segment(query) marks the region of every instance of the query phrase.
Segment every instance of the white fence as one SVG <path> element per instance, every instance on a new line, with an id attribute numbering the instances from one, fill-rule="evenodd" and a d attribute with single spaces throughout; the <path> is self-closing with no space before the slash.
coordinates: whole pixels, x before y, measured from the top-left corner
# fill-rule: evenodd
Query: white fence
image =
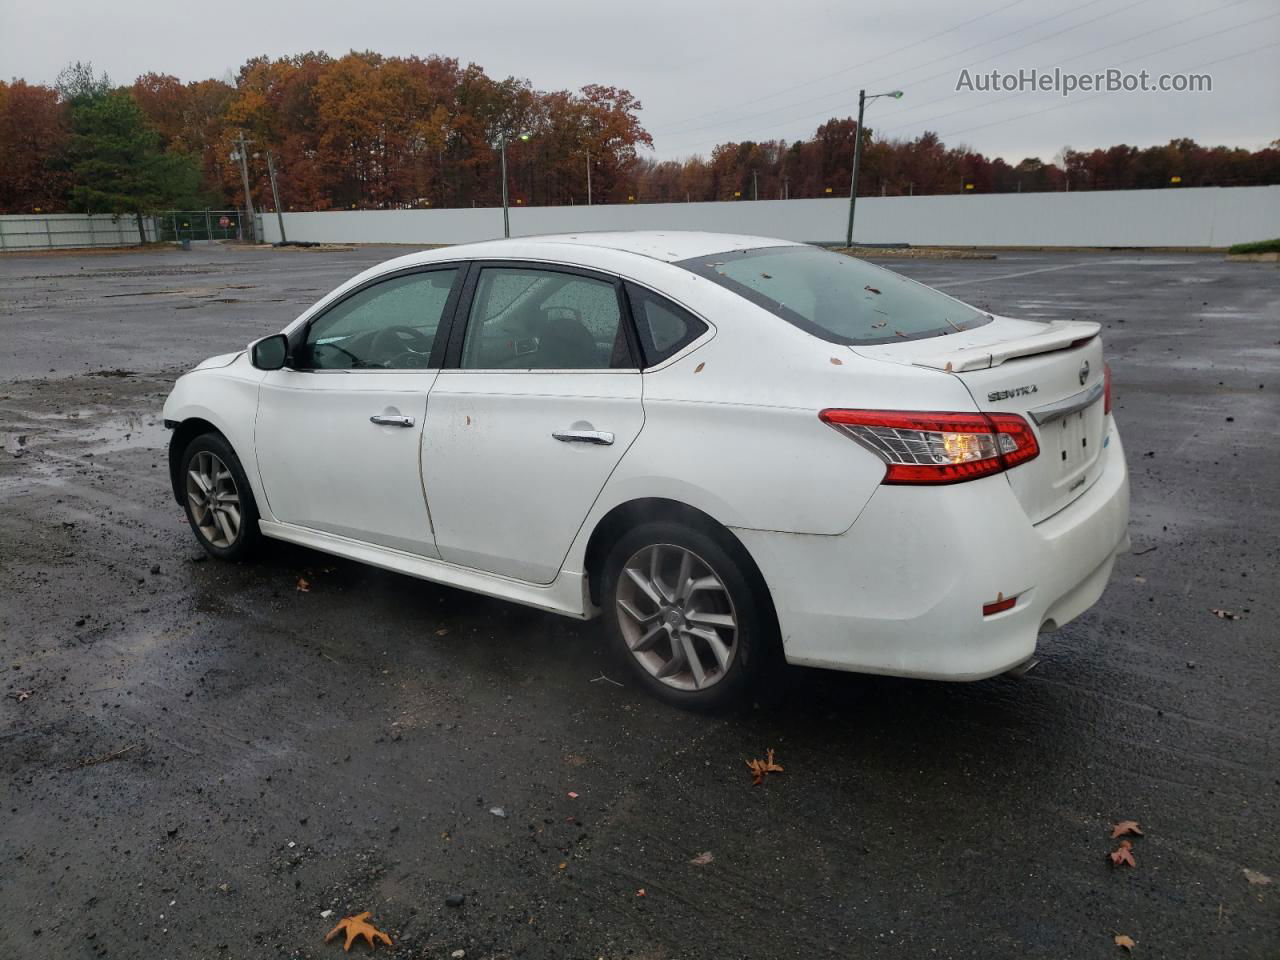
<path id="1" fill-rule="evenodd" d="M 46 215 L 0 216 L 0 250 L 30 250 L 103 246 L 124 246 L 141 244 L 136 218 L 131 215 L 116 217 L 110 215 L 50 214 Z M 157 238 L 155 225 L 151 218 L 143 217 L 143 225 L 149 242 Z"/>
<path id="2" fill-rule="evenodd" d="M 968 246 L 1221 247 L 1280 236 L 1280 186 L 1060 193 L 951 195 L 858 199 L 855 238 L 856 242 Z M 827 242 L 844 240 L 848 198 L 758 201 L 511 208 L 511 235 L 630 229 L 704 230 L 768 236 L 801 241 Z M 284 214 L 285 227 L 289 240 L 340 243 L 453 244 L 502 236 L 501 208 L 427 210 L 347 211 Z M 266 241 L 280 240 L 276 217 L 263 216 Z"/>
<path id="3" fill-rule="evenodd" d="M 964 246 L 1217 247 L 1280 237 L 1280 186 L 1059 193 L 952 195 L 858 199 L 856 242 Z M 832 242 L 844 239 L 848 199 L 719 202 L 511 208 L 512 235 L 631 229 L 701 230 L 767 236 L 801 241 Z M 499 208 L 426 210 L 348 211 L 284 214 L 288 239 L 335 243 L 455 244 L 501 236 L 502 214 Z M 136 245 L 139 241 L 136 220 L 130 216 L 60 214 L 39 216 L 0 216 L 0 250 Z M 266 215 L 257 220 L 266 240 L 280 240 L 276 216 Z M 143 218 L 149 242 L 173 236 L 150 218 Z M 203 239 L 194 227 L 177 235 Z"/>

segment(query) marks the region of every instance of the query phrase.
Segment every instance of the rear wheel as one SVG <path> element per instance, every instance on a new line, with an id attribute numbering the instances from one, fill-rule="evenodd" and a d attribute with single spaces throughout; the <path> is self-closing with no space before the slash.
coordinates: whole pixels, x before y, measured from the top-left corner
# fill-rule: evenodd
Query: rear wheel
<path id="1" fill-rule="evenodd" d="M 653 522 L 636 527 L 621 538 L 606 559 L 602 595 L 605 618 L 615 649 L 646 688 L 667 702 L 690 709 L 718 709 L 742 700 L 761 672 L 764 661 L 776 650 L 776 621 L 763 583 L 739 544 L 707 531 L 669 522 Z"/>
<path id="2" fill-rule="evenodd" d="M 206 551 L 219 559 L 240 560 L 250 555 L 260 542 L 256 504 L 239 459 L 223 437 L 214 433 L 207 433 L 193 439 L 184 452 L 182 478 L 186 515 L 193 532 Z"/>

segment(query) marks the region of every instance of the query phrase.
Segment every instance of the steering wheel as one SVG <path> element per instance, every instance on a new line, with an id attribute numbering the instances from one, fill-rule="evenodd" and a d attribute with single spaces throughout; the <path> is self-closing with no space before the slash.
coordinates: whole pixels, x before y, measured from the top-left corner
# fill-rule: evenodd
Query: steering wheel
<path id="1" fill-rule="evenodd" d="M 421 364 L 427 362 L 432 346 L 432 339 L 426 336 L 419 331 L 407 325 L 392 325 L 377 331 L 370 344 L 369 351 L 371 357 L 378 358 L 388 365 L 393 365 L 406 356 L 410 356 Z"/>

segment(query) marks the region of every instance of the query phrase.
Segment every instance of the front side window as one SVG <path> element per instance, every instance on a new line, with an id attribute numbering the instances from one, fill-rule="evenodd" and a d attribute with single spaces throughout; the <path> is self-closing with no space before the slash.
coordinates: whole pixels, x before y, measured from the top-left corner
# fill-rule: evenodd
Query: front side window
<path id="1" fill-rule="evenodd" d="M 819 338 L 838 344 L 873 344 L 938 336 L 990 323 L 990 316 L 932 289 L 886 269 L 850 257 L 813 247 L 796 245 L 729 251 L 682 261 L 678 265 L 714 281 Z"/>
<path id="2" fill-rule="evenodd" d="M 304 369 L 419 369 L 429 367 L 438 328 L 459 270 L 451 268 L 389 278 L 365 288 L 343 300 L 325 312 L 309 326 L 295 366 Z"/>
<path id="3" fill-rule="evenodd" d="M 617 291 L 613 283 L 580 275 L 520 267 L 489 267 L 482 269 L 476 286 L 462 350 L 462 369 L 536 369 L 585 370 L 635 367 L 625 333 Z"/>

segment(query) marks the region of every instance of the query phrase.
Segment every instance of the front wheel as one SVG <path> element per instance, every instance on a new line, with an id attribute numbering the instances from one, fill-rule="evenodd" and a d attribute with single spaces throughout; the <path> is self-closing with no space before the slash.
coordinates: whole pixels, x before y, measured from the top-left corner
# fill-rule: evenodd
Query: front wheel
<path id="1" fill-rule="evenodd" d="M 226 440 L 218 434 L 207 433 L 192 439 L 182 456 L 184 504 L 188 522 L 205 551 L 217 558 L 231 561 L 247 558 L 257 546 L 261 537 L 255 500 L 239 460 Z"/>
<path id="2" fill-rule="evenodd" d="M 776 620 L 763 581 L 742 548 L 728 537 L 666 521 L 643 524 L 626 533 L 615 545 L 605 563 L 602 598 L 605 619 L 614 646 L 644 686 L 666 702 L 689 709 L 716 710 L 741 701 L 763 670 L 764 663 L 777 648 Z"/>

